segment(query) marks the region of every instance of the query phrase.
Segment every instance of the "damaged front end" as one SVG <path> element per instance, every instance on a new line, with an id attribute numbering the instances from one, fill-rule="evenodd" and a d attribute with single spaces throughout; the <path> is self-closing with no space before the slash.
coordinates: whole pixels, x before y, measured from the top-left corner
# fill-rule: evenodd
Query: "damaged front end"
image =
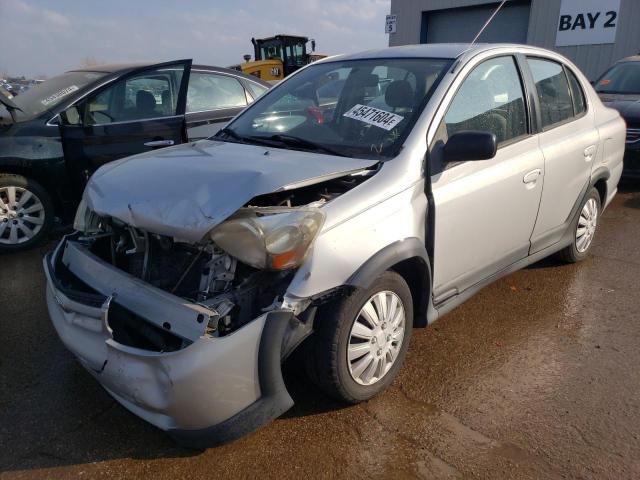
<path id="1" fill-rule="evenodd" d="M 139 416 L 162 429 L 187 446 L 202 448 L 242 436 L 284 413 L 293 403 L 282 381 L 281 362 L 311 333 L 315 308 L 312 299 L 288 299 L 286 290 L 324 221 L 323 205 L 369 178 L 376 170 L 366 170 L 316 184 L 256 196 L 194 243 L 131 225 L 113 216 L 96 213 L 83 202 L 76 217 L 76 233 L 65 238 L 44 261 L 48 280 L 47 297 L 51 318 L 63 342 L 116 400 Z"/>

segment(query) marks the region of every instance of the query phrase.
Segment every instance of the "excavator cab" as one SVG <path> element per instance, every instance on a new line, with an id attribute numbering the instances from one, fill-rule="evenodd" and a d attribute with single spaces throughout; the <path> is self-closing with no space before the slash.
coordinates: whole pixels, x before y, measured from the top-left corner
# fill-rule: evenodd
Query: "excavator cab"
<path id="1" fill-rule="evenodd" d="M 249 54 L 244 56 L 244 63 L 230 67 L 255 76 L 267 81 L 278 81 L 306 65 L 327 55 L 315 54 L 315 40 L 303 36 L 283 35 L 276 35 L 272 37 L 260 39 L 251 38 L 254 49 L 254 58 L 252 62 Z M 310 41 L 311 45 L 311 53 L 307 53 L 307 45 Z"/>
<path id="2" fill-rule="evenodd" d="M 306 37 L 287 35 L 275 35 L 277 36 L 261 39 L 252 38 L 252 43 L 254 47 L 254 57 L 256 61 L 267 60 L 281 60 L 283 72 L 280 72 L 283 78 L 309 63 L 309 56 L 307 52 L 307 44 L 310 40 Z M 315 49 L 315 41 L 311 40 L 313 52 Z"/>

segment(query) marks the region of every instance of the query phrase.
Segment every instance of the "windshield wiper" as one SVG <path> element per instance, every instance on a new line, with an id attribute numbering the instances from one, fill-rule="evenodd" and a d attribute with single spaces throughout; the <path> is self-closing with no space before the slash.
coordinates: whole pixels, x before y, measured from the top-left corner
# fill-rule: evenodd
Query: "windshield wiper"
<path id="1" fill-rule="evenodd" d="M 640 92 L 617 91 L 609 90 L 606 91 L 602 90 L 596 90 L 596 93 L 600 94 L 621 95 L 640 95 Z"/>
<path id="2" fill-rule="evenodd" d="M 285 134 L 275 134 L 268 137 L 254 136 L 248 138 L 252 139 L 265 141 L 263 140 L 279 142 L 283 144 L 296 147 L 300 147 L 307 150 L 320 151 L 336 156 L 347 157 L 351 156 L 321 144 L 302 138 Z"/>
<path id="3" fill-rule="evenodd" d="M 254 144 L 266 146 L 272 146 L 275 144 L 267 138 L 269 137 L 251 136 L 243 136 L 239 134 L 235 131 L 227 127 L 225 127 L 216 133 L 212 138 L 220 138 L 221 134 L 225 135 L 241 143 L 248 144 Z"/>
<path id="4" fill-rule="evenodd" d="M 212 138 L 216 138 L 223 134 L 236 140 L 242 141 L 244 140 L 242 136 L 241 136 L 233 130 L 227 127 L 225 127 L 217 132 Z"/>
<path id="5" fill-rule="evenodd" d="M 243 143 L 254 144 L 273 147 L 278 144 L 282 144 L 302 148 L 306 150 L 321 151 L 332 155 L 344 157 L 350 157 L 350 156 L 329 147 L 299 137 L 283 134 L 276 134 L 269 136 L 242 136 L 232 129 L 225 127 L 215 134 L 213 138 L 218 138 L 221 134 Z"/>

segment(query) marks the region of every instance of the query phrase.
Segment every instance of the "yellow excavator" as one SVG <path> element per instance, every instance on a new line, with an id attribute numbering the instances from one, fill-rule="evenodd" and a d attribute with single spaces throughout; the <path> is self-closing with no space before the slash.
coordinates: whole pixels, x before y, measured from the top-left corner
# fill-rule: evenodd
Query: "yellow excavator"
<path id="1" fill-rule="evenodd" d="M 315 53 L 315 40 L 300 36 L 278 34 L 272 37 L 260 39 L 251 38 L 254 49 L 254 61 L 249 54 L 244 56 L 245 63 L 230 67 L 241 71 L 246 74 L 250 74 L 267 81 L 276 81 L 281 80 L 293 72 L 314 61 L 327 56 Z M 311 53 L 307 53 L 307 43 L 311 43 Z"/>

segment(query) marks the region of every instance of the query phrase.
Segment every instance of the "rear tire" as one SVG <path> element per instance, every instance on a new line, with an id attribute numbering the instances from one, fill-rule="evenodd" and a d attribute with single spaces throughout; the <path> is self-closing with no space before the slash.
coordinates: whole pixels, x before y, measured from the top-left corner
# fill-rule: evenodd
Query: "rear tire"
<path id="1" fill-rule="evenodd" d="M 41 243 L 48 235 L 52 227 L 55 213 L 53 204 L 47 191 L 36 181 L 19 175 L 7 174 L 0 174 L 0 253 L 7 252 L 13 252 L 31 248 Z"/>
<path id="2" fill-rule="evenodd" d="M 573 242 L 558 253 L 559 258 L 569 263 L 575 263 L 582 260 L 587 257 L 591 249 L 597 228 L 601 210 L 601 202 L 599 193 L 596 188 L 592 188 L 587 195 L 580 210 L 578 217 L 574 220 L 571 227 L 573 234 Z"/>
<path id="3" fill-rule="evenodd" d="M 306 352 L 305 362 L 310 379 L 322 390 L 338 400 L 355 404 L 369 399 L 386 389 L 394 379 L 402 364 L 408 348 L 413 324 L 413 308 L 410 290 L 404 279 L 395 272 L 387 271 L 377 279 L 370 288 L 356 290 L 347 296 L 320 308 L 314 323 L 316 328 Z M 379 323 L 371 322 L 372 315 Z"/>

